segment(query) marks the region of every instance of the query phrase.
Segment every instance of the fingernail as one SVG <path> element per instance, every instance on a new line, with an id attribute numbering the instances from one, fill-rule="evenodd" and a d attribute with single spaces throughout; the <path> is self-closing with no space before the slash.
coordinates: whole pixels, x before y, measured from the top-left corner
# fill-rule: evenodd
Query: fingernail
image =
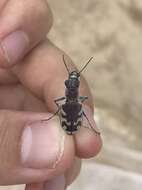
<path id="1" fill-rule="evenodd" d="M 100 134 L 100 130 L 98 128 L 96 123 L 94 119 L 94 114 L 90 108 L 89 106 L 85 105 L 83 105 L 85 115 L 87 116 L 85 117 L 84 117 L 83 121 L 83 125 L 88 128 L 92 129 L 96 134 Z M 87 119 L 88 117 L 88 121 Z"/>
<path id="2" fill-rule="evenodd" d="M 65 190 L 66 181 L 64 175 L 60 176 L 56 176 L 58 177 L 54 178 L 45 184 L 45 187 L 42 189 L 47 190 Z"/>
<path id="3" fill-rule="evenodd" d="M 44 122 L 39 122 L 31 124 L 25 127 L 22 135 L 21 148 L 21 158 L 22 162 L 26 167 L 35 168 L 40 168 L 38 169 L 45 168 L 54 168 L 60 161 L 62 157 L 64 150 L 64 135 L 63 131 L 60 127 L 57 120 L 50 120 L 52 121 Z"/>
<path id="4" fill-rule="evenodd" d="M 9 65 L 12 65 L 22 58 L 26 52 L 26 51 L 29 46 L 29 39 L 25 32 L 19 30 L 19 31 L 14 32 L 10 34 L 2 40 L 0 44 L 1 47 L 1 51 L 6 61 Z"/>

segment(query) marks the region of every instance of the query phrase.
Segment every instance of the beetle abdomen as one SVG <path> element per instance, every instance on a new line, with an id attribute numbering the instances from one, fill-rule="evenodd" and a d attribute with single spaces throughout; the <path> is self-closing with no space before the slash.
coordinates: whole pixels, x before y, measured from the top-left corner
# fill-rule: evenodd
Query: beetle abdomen
<path id="1" fill-rule="evenodd" d="M 69 134 L 71 134 L 79 129 L 82 123 L 82 106 L 81 104 L 72 102 L 73 103 L 66 103 L 62 105 L 61 112 L 60 111 L 61 115 L 61 124 L 64 130 Z"/>

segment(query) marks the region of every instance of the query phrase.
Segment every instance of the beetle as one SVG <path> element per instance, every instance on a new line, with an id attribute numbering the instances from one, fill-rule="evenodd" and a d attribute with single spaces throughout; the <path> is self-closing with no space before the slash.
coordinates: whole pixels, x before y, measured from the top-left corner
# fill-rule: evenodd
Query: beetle
<path id="1" fill-rule="evenodd" d="M 57 105 L 58 109 L 52 116 L 47 119 L 41 120 L 43 121 L 47 121 L 51 119 L 56 115 L 58 114 L 60 119 L 60 122 L 62 127 L 66 132 L 67 134 L 71 135 L 75 133 L 81 126 L 83 121 L 83 117 L 85 117 L 86 118 L 88 122 L 90 127 L 93 129 L 96 134 L 100 134 L 99 132 L 94 129 L 89 120 L 83 109 L 82 103 L 83 105 L 84 101 L 88 99 L 88 97 L 86 96 L 79 96 L 80 79 L 80 75 L 81 73 L 87 66 L 91 61 L 93 58 L 92 56 L 87 63 L 85 65 L 79 72 L 76 70 L 70 72 L 65 61 L 65 58 L 63 54 L 63 62 L 65 66 L 68 73 L 68 78 L 69 79 L 65 80 L 65 96 L 54 100 L 55 104 Z"/>

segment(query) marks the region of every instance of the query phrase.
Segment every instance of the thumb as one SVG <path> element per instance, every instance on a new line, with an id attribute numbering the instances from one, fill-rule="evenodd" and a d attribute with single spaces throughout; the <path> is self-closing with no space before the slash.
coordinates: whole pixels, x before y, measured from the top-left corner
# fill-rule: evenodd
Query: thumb
<path id="1" fill-rule="evenodd" d="M 15 112 L 2 110 L 0 113 L 0 185 L 4 185 L 28 183 L 35 183 L 51 179 L 54 176 L 62 174 L 65 170 L 71 166 L 74 157 L 74 153 L 73 142 L 72 137 L 67 136 L 64 132 L 59 125 L 58 119 L 56 118 L 43 122 L 40 120 L 51 117 L 51 114 L 38 114 L 19 112 Z"/>

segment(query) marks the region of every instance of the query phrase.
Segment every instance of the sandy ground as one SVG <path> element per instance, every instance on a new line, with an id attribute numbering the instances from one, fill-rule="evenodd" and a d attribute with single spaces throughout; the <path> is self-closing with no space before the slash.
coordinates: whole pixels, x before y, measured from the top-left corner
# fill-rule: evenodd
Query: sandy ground
<path id="1" fill-rule="evenodd" d="M 96 112 L 95 117 L 99 126 L 101 129 L 104 142 L 104 146 L 102 151 L 98 157 L 84 164 L 82 172 L 78 180 L 71 188 L 75 190 L 79 189 L 86 190 L 84 189 L 91 190 L 97 189 L 102 190 L 117 190 L 121 189 L 140 190 L 142 185 L 142 143 L 141 139 L 142 133 L 142 119 L 141 115 L 142 111 L 142 69 L 141 65 L 142 57 L 142 1 L 138 0 L 71 0 L 48 0 L 54 14 L 54 26 L 49 35 L 50 39 L 69 54 L 79 69 L 84 64 L 89 57 L 94 56 L 94 63 L 90 65 L 84 73 L 92 90 L 96 107 Z M 92 174 L 92 178 L 88 177 Z"/>

